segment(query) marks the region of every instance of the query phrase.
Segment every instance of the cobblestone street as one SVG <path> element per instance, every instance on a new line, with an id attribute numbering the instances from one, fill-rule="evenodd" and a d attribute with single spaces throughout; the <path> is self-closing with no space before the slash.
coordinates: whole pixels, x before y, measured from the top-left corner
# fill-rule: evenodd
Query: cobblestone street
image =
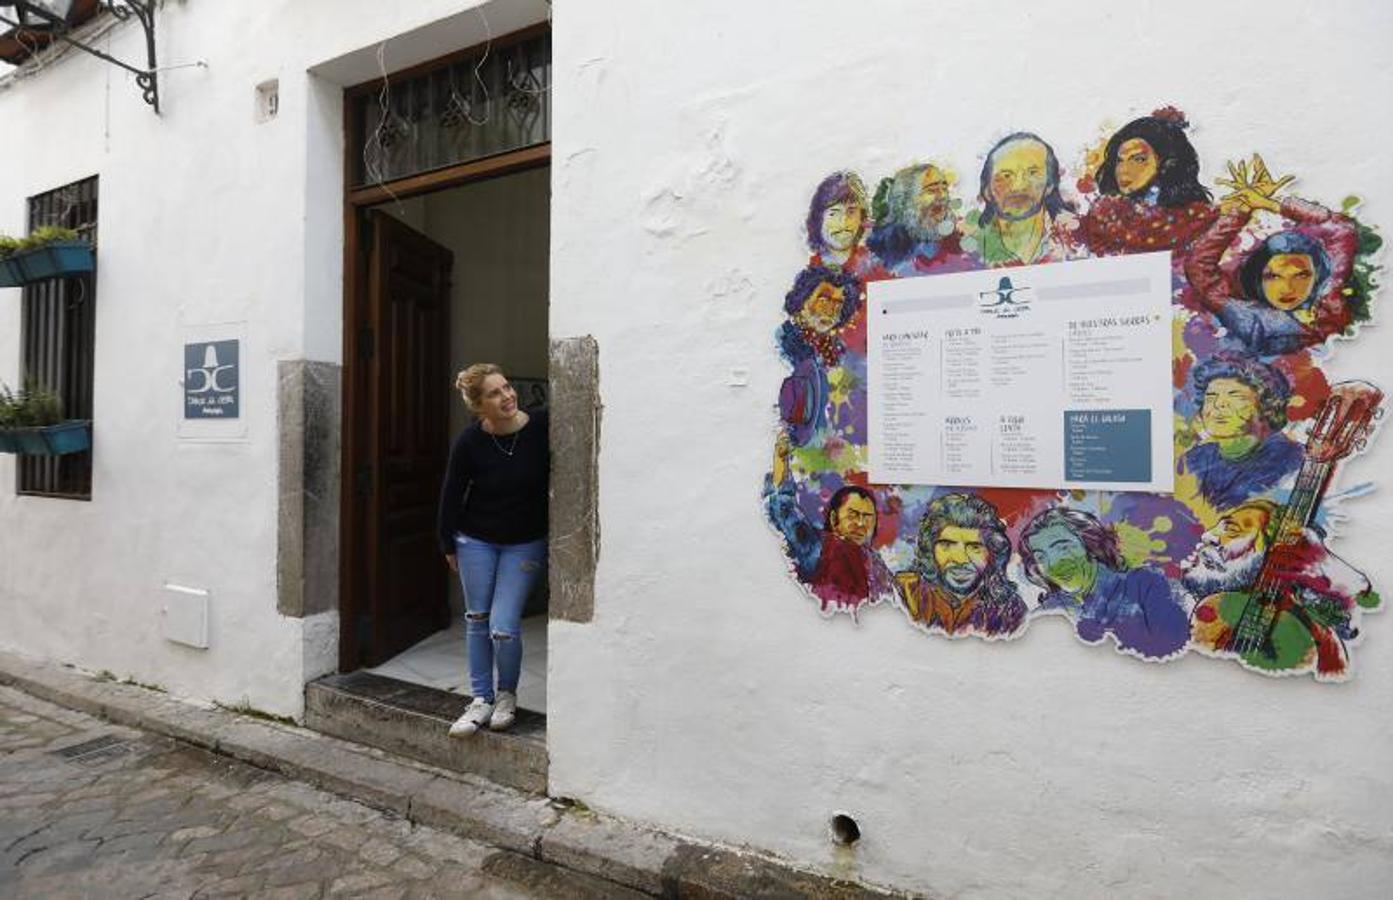
<path id="1" fill-rule="evenodd" d="M 0 897 L 49 898 L 81 897 L 162 898 L 241 896 L 300 898 L 337 897 L 623 898 L 640 896 L 618 886 L 407 821 L 273 774 L 163 738 L 119 727 L 0 686 Z"/>

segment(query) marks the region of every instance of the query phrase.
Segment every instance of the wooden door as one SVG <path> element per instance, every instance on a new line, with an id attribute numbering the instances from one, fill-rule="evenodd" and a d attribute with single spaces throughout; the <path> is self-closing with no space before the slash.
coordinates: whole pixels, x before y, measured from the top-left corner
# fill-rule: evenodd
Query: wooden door
<path id="1" fill-rule="evenodd" d="M 367 634 L 361 644 L 368 665 L 379 664 L 449 624 L 446 569 L 438 546 L 435 527 L 438 492 L 447 462 L 449 401 L 448 324 L 452 252 L 382 212 L 370 211 L 367 306 L 368 334 L 360 338 L 367 355 L 364 434 L 369 447 L 362 531 L 366 590 Z"/>

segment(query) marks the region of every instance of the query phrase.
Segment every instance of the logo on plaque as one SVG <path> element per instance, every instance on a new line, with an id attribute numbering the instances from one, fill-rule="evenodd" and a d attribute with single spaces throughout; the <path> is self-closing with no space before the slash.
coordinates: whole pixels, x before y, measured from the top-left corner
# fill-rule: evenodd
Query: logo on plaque
<path id="1" fill-rule="evenodd" d="M 237 418 L 239 414 L 240 381 L 239 341 L 234 340 L 184 344 L 185 377 L 184 384 L 184 419 L 219 418 Z"/>

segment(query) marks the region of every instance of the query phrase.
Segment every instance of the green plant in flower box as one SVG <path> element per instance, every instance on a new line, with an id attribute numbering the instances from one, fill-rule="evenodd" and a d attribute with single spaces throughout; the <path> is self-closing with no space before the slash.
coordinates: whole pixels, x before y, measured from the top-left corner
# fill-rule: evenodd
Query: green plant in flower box
<path id="1" fill-rule="evenodd" d="M 26 380 L 24 387 L 17 393 L 5 385 L 0 384 L 0 428 L 17 428 L 40 427 L 57 424 L 63 421 L 62 400 L 56 393 L 42 386 L 32 378 Z"/>
<path id="2" fill-rule="evenodd" d="M 17 238 L 0 233 L 0 259 L 8 258 L 20 253 L 59 242 L 76 240 L 80 238 L 79 233 L 73 229 L 54 226 L 41 226 L 25 237 Z"/>
<path id="3" fill-rule="evenodd" d="M 89 449 L 91 445 L 90 423 L 84 420 L 64 421 L 61 397 L 31 378 L 18 393 L 0 383 L 0 452 L 36 455 L 59 455 L 78 452 Z"/>

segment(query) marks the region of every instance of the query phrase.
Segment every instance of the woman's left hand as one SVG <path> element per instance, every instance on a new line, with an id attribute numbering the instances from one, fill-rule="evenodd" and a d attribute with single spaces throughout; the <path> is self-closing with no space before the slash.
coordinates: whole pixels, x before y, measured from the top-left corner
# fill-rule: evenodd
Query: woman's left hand
<path id="1" fill-rule="evenodd" d="M 458 564 L 456 554 L 446 554 L 444 557 L 447 565 L 452 572 L 458 573 Z"/>

